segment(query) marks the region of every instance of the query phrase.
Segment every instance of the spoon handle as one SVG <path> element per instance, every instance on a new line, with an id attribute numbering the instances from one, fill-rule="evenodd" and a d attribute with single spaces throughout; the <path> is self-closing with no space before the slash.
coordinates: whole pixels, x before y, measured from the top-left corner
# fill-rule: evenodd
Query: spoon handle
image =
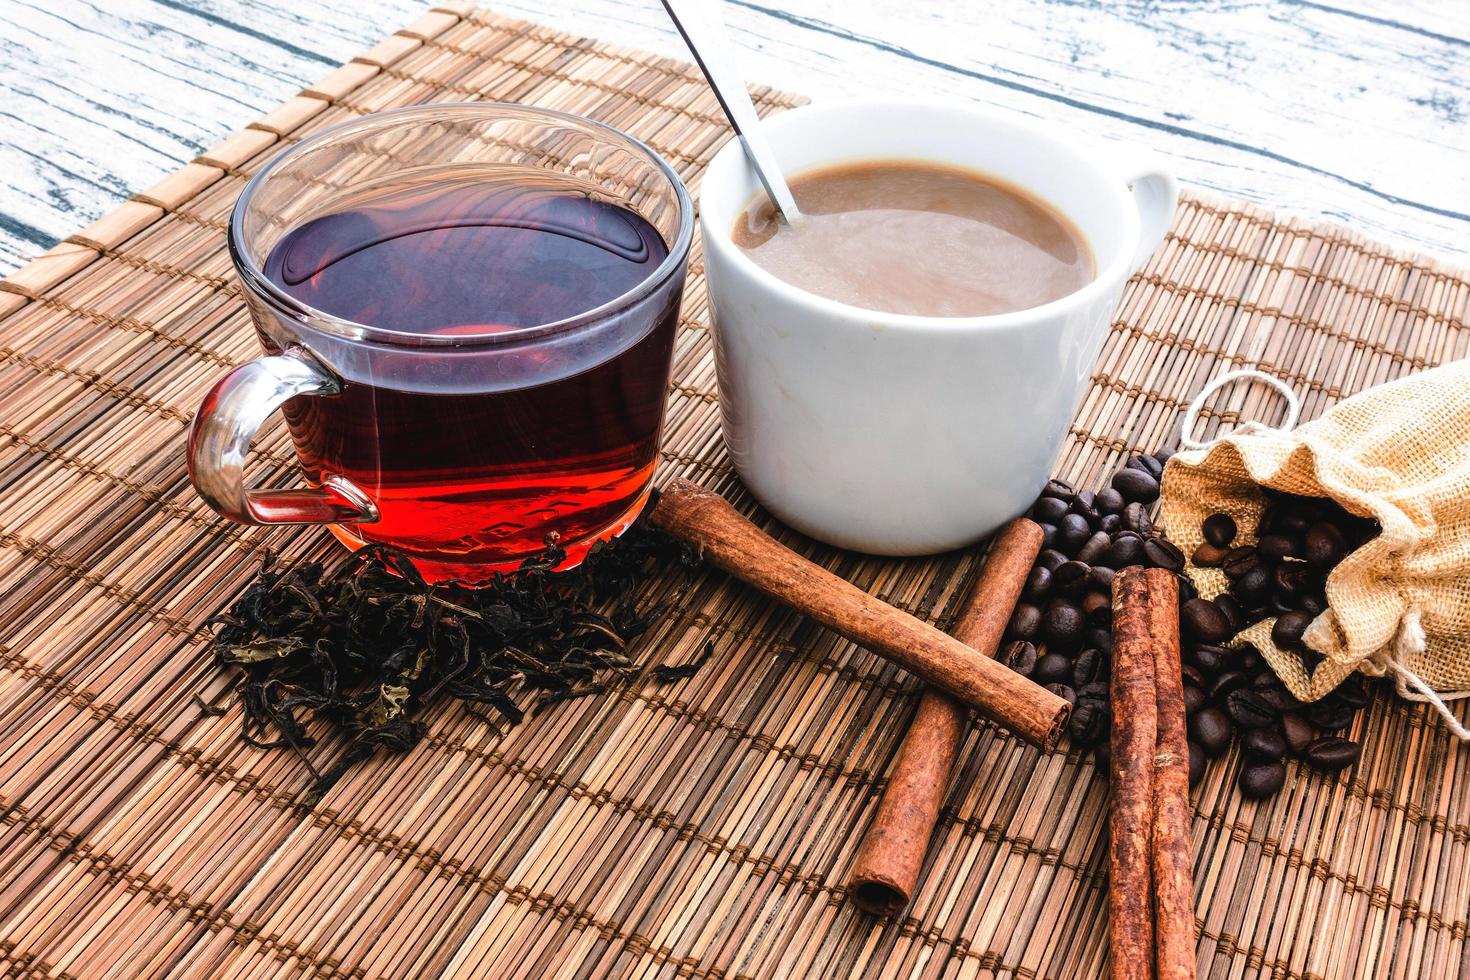
<path id="1" fill-rule="evenodd" d="M 789 225 L 801 217 L 796 203 L 775 159 L 774 153 L 759 124 L 759 118 L 743 81 L 729 56 L 730 43 L 716 12 L 700 0 L 662 0 L 663 5 L 709 83 L 764 188 Z"/>

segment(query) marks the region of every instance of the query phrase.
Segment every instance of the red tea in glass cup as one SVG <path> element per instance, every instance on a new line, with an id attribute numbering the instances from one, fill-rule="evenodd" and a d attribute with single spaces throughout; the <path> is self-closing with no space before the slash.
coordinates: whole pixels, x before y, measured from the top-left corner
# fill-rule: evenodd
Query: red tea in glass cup
<path id="1" fill-rule="evenodd" d="M 429 580 L 482 580 L 537 553 L 554 533 L 574 564 L 594 542 L 624 530 L 645 502 L 654 472 L 692 223 L 688 195 L 668 165 L 636 140 L 597 123 L 555 112 L 489 103 L 414 107 L 371 116 L 313 137 L 271 163 L 245 188 L 231 221 L 230 246 L 266 356 L 235 369 L 207 397 L 190 432 L 190 474 L 202 495 L 224 516 L 246 523 L 326 523 L 350 546 L 381 542 L 405 551 Z M 246 490 L 241 470 L 251 434 L 277 406 L 285 415 L 310 489 Z"/>

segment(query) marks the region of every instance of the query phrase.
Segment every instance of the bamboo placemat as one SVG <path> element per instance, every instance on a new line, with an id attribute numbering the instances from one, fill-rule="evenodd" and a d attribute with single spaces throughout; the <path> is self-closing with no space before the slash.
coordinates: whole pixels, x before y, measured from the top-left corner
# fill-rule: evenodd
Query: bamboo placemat
<path id="1" fill-rule="evenodd" d="M 704 83 L 689 66 L 453 5 L 430 12 L 0 284 L 0 905 L 0 957 L 15 976 L 373 976 L 584 977 L 1095 976 L 1105 968 L 1104 781 L 1078 753 L 1042 755 L 982 724 L 972 727 L 917 899 L 902 921 L 883 925 L 844 903 L 845 874 L 917 695 L 912 679 L 712 572 L 640 648 L 648 662 L 681 662 L 713 639 L 718 655 L 694 677 L 667 688 L 634 682 L 607 696 L 564 704 L 503 736 L 459 707 L 440 711 L 411 757 L 381 757 L 355 770 L 311 810 L 297 804 L 312 775 L 292 753 L 242 747 L 235 708 L 216 718 L 199 704 L 228 704 L 230 679 L 210 662 L 203 624 L 239 594 L 267 546 L 295 556 L 334 549 L 322 531 L 237 529 L 212 516 L 188 485 L 181 451 L 186 423 L 210 382 L 257 347 L 224 251 L 224 219 L 248 175 L 305 133 L 368 111 L 414 102 L 486 98 L 556 106 L 623 126 L 663 153 L 692 185 L 728 132 Z M 1203 976 L 1470 977 L 1470 760 L 1421 709 L 1379 702 L 1357 719 L 1363 762 L 1337 779 L 1291 771 L 1285 791 L 1260 806 L 1234 792 L 1235 757 L 1215 764 L 1196 793 L 1195 872 Z M 1058 469 L 1085 483 L 1132 450 L 1170 444 L 1182 404 L 1214 373 L 1247 364 L 1281 376 L 1303 392 L 1307 418 L 1358 389 L 1465 354 L 1468 278 L 1328 228 L 1188 196 L 1168 241 L 1127 291 Z M 721 446 L 702 258 L 695 248 L 678 347 L 661 477 L 690 476 L 748 506 Z M 973 555 L 884 562 L 822 548 L 780 531 L 793 545 L 882 598 L 943 624 L 949 599 L 975 568 Z M 262 438 L 257 479 L 281 486 L 298 479 L 283 427 Z M 1235 390 L 1209 418 L 1214 425 L 1274 409 L 1257 389 Z M 800 101 L 759 88 L 763 112 Z M 311 751 L 320 766 L 340 747 L 328 741 Z"/>

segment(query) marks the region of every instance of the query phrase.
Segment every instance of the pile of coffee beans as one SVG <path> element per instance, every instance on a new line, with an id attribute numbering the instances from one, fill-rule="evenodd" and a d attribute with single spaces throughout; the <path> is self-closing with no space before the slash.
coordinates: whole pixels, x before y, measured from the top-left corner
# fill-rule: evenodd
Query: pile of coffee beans
<path id="1" fill-rule="evenodd" d="M 1291 695 L 1252 645 L 1224 646 L 1247 625 L 1275 615 L 1273 642 L 1298 654 L 1309 672 L 1320 657 L 1300 644 L 1304 628 L 1326 607 L 1323 586 L 1330 569 L 1378 529 L 1325 500 L 1273 494 L 1251 546 L 1235 546 L 1238 530 L 1229 515 L 1212 514 L 1201 528 L 1206 542 L 1191 556 L 1196 565 L 1221 568 L 1230 580 L 1230 590 L 1212 601 L 1201 598 L 1184 574 L 1186 556 L 1153 525 L 1151 508 L 1158 498 L 1166 453 L 1131 457 L 1103 490 L 1095 492 L 1051 480 L 1029 513 L 1042 527 L 1045 541 L 1011 620 L 998 658 L 1013 670 L 1040 683 L 1074 705 L 1068 730 L 1075 745 L 1094 750 L 1103 769 L 1107 764 L 1110 728 L 1111 584 L 1116 570 L 1137 565 L 1163 568 L 1180 576 L 1183 692 L 1188 716 L 1191 786 L 1202 778 L 1207 760 L 1222 755 L 1238 740 L 1244 760 L 1238 784 L 1245 795 L 1259 799 L 1275 794 L 1285 782 L 1284 758 L 1291 754 L 1324 771 L 1339 771 L 1358 760 L 1359 745 L 1339 736 L 1369 699 L 1361 678 L 1354 675 L 1320 701 L 1305 705 Z"/>
<path id="2" fill-rule="evenodd" d="M 1309 673 L 1321 657 L 1302 644 L 1302 637 L 1309 624 L 1326 609 L 1325 585 L 1328 575 L 1342 559 L 1380 532 L 1376 522 L 1349 514 L 1333 501 L 1289 495 L 1267 490 L 1267 504 L 1250 546 L 1234 546 L 1237 533 L 1234 520 L 1224 513 L 1208 516 L 1201 525 L 1204 540 L 1191 557 L 1196 566 L 1220 568 L 1229 580 L 1228 593 L 1216 598 L 1216 618 L 1224 618 L 1232 635 L 1246 625 L 1276 616 L 1271 640 L 1280 649 L 1299 653 Z"/>

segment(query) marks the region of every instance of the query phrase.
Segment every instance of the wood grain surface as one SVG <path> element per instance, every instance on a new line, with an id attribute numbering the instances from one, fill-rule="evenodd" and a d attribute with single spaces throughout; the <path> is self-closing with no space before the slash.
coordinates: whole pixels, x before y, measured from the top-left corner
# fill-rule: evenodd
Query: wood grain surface
<path id="1" fill-rule="evenodd" d="M 726 0 L 725 11 L 748 77 L 819 98 L 898 93 L 985 101 L 1053 121 L 1103 145 L 1162 153 L 1192 185 L 1343 223 L 1374 237 L 1462 260 L 1470 251 L 1470 7 L 1460 0 L 1217 0 L 1213 2 L 1042 0 L 975 4 L 952 0 Z M 307 4 L 241 0 L 0 0 L 0 276 L 94 219 L 423 10 L 418 0 L 320 0 Z M 678 56 L 684 51 L 655 0 L 504 0 L 494 8 L 571 31 Z"/>

